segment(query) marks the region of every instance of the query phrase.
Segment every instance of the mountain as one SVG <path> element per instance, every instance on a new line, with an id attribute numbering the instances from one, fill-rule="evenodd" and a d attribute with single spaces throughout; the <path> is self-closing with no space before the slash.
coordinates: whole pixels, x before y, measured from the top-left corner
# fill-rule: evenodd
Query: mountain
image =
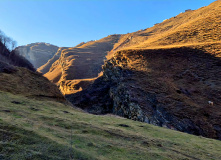
<path id="1" fill-rule="evenodd" d="M 109 115 L 101 116 L 89 114 L 67 103 L 57 87 L 40 74 L 35 72 L 30 69 L 30 63 L 23 57 L 6 49 L 4 45 L 0 43 L 0 53 L 0 145 L 0 159 L 4 160 L 9 159 L 51 159 L 55 160 L 76 159 L 92 160 L 103 159 L 160 159 L 221 159 L 220 151 L 221 145 L 220 141 L 199 137 L 162 128 L 143 123 L 137 122 L 113 115 Z"/>
<path id="2" fill-rule="evenodd" d="M 15 49 L 15 51 L 19 52 L 20 56 L 21 55 L 31 62 L 36 69 L 45 64 L 48 60 L 52 58 L 57 51 L 59 47 L 46 43 L 33 43 L 25 46 L 20 46 Z"/>
<path id="3" fill-rule="evenodd" d="M 203 7 L 197 10 L 189 10 L 176 16 L 157 24 L 150 28 L 121 36 L 119 40 L 108 54 L 107 59 L 103 67 L 103 74 L 85 89 L 74 94 L 66 95 L 66 98 L 76 106 L 95 114 L 104 114 L 111 113 L 131 119 L 197 135 L 201 135 L 210 138 L 221 139 L 221 103 L 220 99 L 221 95 L 221 58 L 221 38 L 220 29 L 221 1 L 216 1 L 207 7 Z"/>
<path id="4" fill-rule="evenodd" d="M 84 89 L 90 84 L 93 83 L 96 78 L 101 71 L 101 66 L 105 63 L 103 62 L 105 55 L 109 60 L 118 50 L 131 49 L 139 49 L 170 48 L 203 43 L 204 44 L 210 46 L 211 43 L 216 43 L 220 41 L 219 27 L 220 19 L 219 17 L 220 13 L 219 0 L 206 7 L 203 7 L 197 10 L 187 10 L 183 13 L 169 19 L 165 20 L 161 23 L 155 24 L 153 27 L 122 35 L 112 35 L 97 41 L 92 41 L 85 43 L 84 42 L 72 48 L 60 48 L 58 52 L 49 62 L 38 69 L 38 71 L 42 73 L 50 80 L 60 86 L 60 90 L 65 94 L 70 94 L 75 93 Z M 98 54 L 92 60 L 90 55 L 94 53 Z M 220 53 L 215 49 L 212 54 L 217 54 L 218 57 Z M 77 57 L 79 53 L 82 57 Z M 96 49 L 100 50 L 97 53 Z M 100 49 L 102 45 L 103 49 Z M 212 51 L 209 47 L 209 51 Z"/>
<path id="5" fill-rule="evenodd" d="M 43 72 L 45 77 L 46 77 L 51 81 L 59 85 L 61 91 L 65 94 L 70 94 L 80 90 L 92 82 L 94 78 L 98 77 L 99 74 L 102 70 L 102 66 L 107 56 L 108 52 L 112 50 L 114 45 L 119 39 L 121 35 L 108 35 L 110 36 L 94 41 L 90 41 L 86 43 L 81 43 L 75 47 L 69 48 L 60 48 L 57 54 L 45 65 L 39 68 L 38 71 L 42 72 L 42 68 L 51 66 L 49 71 L 47 73 Z"/>
<path id="6" fill-rule="evenodd" d="M 102 39 L 95 41 L 84 42 L 74 47 L 68 48 L 59 48 L 56 54 L 45 64 L 37 69 L 52 82 L 59 86 L 60 90 L 72 104 L 94 114 L 102 114 L 113 113 L 128 118 L 168 128 L 211 138 L 221 139 L 221 131 L 220 120 L 221 112 L 220 108 L 221 104 L 220 100 L 221 92 L 220 83 L 221 79 L 220 75 L 221 71 L 220 63 L 221 51 L 220 20 L 221 8 L 221 0 L 196 10 L 188 10 L 174 17 L 165 20 L 161 23 L 157 23 L 153 27 L 122 35 L 111 35 Z"/>

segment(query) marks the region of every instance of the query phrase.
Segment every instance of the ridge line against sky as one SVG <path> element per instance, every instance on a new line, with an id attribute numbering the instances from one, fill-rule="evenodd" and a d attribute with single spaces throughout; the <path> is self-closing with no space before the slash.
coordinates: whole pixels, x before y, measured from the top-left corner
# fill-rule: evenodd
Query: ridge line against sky
<path id="1" fill-rule="evenodd" d="M 1 11 L 0 12 L 0 29 L 7 35 L 11 37 L 18 42 L 18 45 L 24 45 L 36 42 L 44 42 L 59 46 L 60 47 L 72 47 L 82 42 L 87 42 L 87 41 L 100 39 L 111 34 L 123 34 L 138 31 L 138 30 L 148 28 L 153 26 L 153 24 L 162 22 L 164 19 L 168 19 L 179 14 L 187 9 L 195 10 L 201 7 L 206 6 L 215 1 L 216 0 L 72 0 L 54 0 L 56 1 L 48 0 L 0 0 Z"/>

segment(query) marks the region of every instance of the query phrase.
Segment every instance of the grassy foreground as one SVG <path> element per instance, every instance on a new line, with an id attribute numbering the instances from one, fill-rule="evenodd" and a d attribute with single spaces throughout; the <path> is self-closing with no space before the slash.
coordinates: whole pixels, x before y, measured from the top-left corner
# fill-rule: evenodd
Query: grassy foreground
<path id="1" fill-rule="evenodd" d="M 0 159 L 20 160 L 25 159 L 35 160 L 36 159 L 97 159 L 114 159 L 112 160 L 121 159 L 143 160 L 152 159 L 177 159 L 181 160 L 194 159 L 221 159 L 221 141 L 190 135 L 183 133 L 138 122 L 110 115 L 102 116 L 87 114 L 63 104 L 51 101 L 40 101 L 4 92 L 0 92 Z"/>

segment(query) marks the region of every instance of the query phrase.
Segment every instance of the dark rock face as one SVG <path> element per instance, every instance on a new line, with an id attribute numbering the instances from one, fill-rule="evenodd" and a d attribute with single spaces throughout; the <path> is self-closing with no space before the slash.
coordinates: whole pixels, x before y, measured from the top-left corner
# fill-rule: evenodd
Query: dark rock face
<path id="1" fill-rule="evenodd" d="M 136 84 L 136 81 L 132 80 L 132 77 L 134 73 L 129 70 L 125 70 L 117 65 L 115 60 L 110 60 L 103 66 L 104 72 L 104 78 L 107 82 L 111 83 L 109 91 L 109 95 L 112 99 L 113 103 L 112 113 L 127 118 L 138 121 L 144 122 L 155 125 L 168 128 L 185 132 L 192 134 L 199 135 L 203 135 L 203 133 L 199 127 L 195 126 L 191 120 L 187 119 L 180 119 L 165 110 L 166 106 L 158 102 L 157 98 L 162 96 L 155 93 L 147 92 L 140 88 L 139 84 Z"/>
<path id="2" fill-rule="evenodd" d="M 113 100 L 110 98 L 109 93 L 109 92 L 111 85 L 110 83 L 106 83 L 106 82 L 103 77 L 99 77 L 90 87 L 89 85 L 88 89 L 82 91 L 75 94 L 70 95 L 66 95 L 66 97 L 70 102 L 76 106 L 85 110 L 91 113 L 96 114 L 103 114 L 110 113 L 112 112 Z"/>
<path id="3" fill-rule="evenodd" d="M 203 133 L 199 127 L 195 126 L 191 120 L 187 119 L 180 119 L 166 111 L 164 106 L 157 101 L 158 94 L 154 93 L 150 93 L 146 92 L 139 87 L 136 82 L 130 79 L 134 73 L 129 70 L 125 70 L 118 66 L 114 66 L 116 65 L 115 61 L 109 60 L 103 67 L 104 71 L 104 75 L 98 79 L 87 89 L 72 95 L 67 95 L 66 98 L 74 104 L 74 105 L 94 114 L 102 114 L 111 113 L 127 118 L 138 121 L 144 122 L 155 125 L 168 128 L 185 132 L 192 134 L 199 135 L 203 135 Z"/>

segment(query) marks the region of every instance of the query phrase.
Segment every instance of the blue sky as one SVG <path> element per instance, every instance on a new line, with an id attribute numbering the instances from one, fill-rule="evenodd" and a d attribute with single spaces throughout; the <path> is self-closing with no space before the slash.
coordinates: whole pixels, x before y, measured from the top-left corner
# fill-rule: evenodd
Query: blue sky
<path id="1" fill-rule="evenodd" d="M 99 39 L 105 37 L 110 34 L 122 34 L 148 28 L 153 26 L 153 24 L 161 22 L 165 19 L 175 16 L 181 12 L 185 11 L 187 9 L 197 9 L 201 7 L 206 6 L 215 1 L 216 0 L 0 0 L 0 4 L 1 8 L 0 13 L 0 29 L 7 35 L 11 37 L 18 42 L 18 45 L 24 45 L 35 42 L 47 42 L 62 47 L 70 47 L 86 41 Z"/>

